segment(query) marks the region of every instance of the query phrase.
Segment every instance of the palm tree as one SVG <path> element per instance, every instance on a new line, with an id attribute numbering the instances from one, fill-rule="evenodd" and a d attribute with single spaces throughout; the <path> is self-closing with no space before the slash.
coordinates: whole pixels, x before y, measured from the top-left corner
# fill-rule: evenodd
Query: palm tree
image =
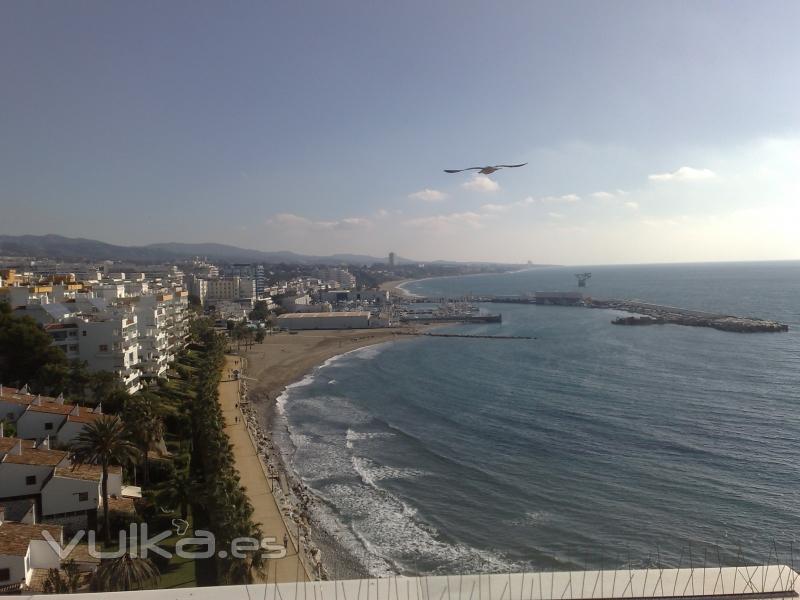
<path id="1" fill-rule="evenodd" d="M 92 587 L 99 591 L 125 591 L 146 589 L 155 585 L 160 577 L 159 570 L 151 560 L 132 556 L 128 552 L 117 558 L 103 561 L 97 570 L 93 578 Z"/>
<path id="2" fill-rule="evenodd" d="M 164 426 L 163 421 L 157 413 L 152 398 L 148 395 L 132 396 L 127 400 L 123 414 L 123 419 L 132 439 L 138 448 L 143 464 L 143 478 L 145 484 L 149 483 L 149 451 L 155 448 L 164 436 Z"/>
<path id="3" fill-rule="evenodd" d="M 72 461 L 77 464 L 99 464 L 102 469 L 102 487 L 104 522 L 104 537 L 106 545 L 110 544 L 109 503 L 108 490 L 108 469 L 110 464 L 122 465 L 135 461 L 138 454 L 137 447 L 127 439 L 127 432 L 123 423 L 117 416 L 106 415 L 85 426 L 72 445 Z"/>
<path id="4" fill-rule="evenodd" d="M 200 485 L 189 476 L 188 472 L 184 471 L 179 471 L 174 478 L 164 482 L 159 488 L 156 495 L 157 502 L 167 508 L 179 508 L 181 517 L 185 521 L 187 518 L 190 504 L 199 505 L 203 505 L 203 490 Z"/>

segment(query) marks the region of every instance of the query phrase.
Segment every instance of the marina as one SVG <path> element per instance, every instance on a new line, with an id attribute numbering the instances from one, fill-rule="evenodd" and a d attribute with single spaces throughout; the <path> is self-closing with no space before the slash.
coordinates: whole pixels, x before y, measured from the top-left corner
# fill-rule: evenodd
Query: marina
<path id="1" fill-rule="evenodd" d="M 671 324 L 698 327 L 706 327 L 728 332 L 745 333 L 764 333 L 787 332 L 790 326 L 779 321 L 696 310 L 635 300 L 617 299 L 598 299 L 587 296 L 578 291 L 549 291 L 515 295 L 486 295 L 449 298 L 409 297 L 403 301 L 417 303 L 441 303 L 445 306 L 472 307 L 468 309 L 457 309 L 424 317 L 411 310 L 409 316 L 401 317 L 401 322 L 417 322 L 424 323 L 445 322 L 502 323 L 502 315 L 472 314 L 476 309 L 473 303 L 550 305 L 616 310 L 634 314 L 630 317 L 618 317 L 611 322 L 616 325 L 656 325 Z"/>

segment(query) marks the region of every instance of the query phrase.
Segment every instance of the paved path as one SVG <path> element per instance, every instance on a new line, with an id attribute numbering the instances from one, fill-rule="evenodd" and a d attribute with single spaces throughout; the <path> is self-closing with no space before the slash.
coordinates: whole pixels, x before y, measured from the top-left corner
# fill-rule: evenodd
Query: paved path
<path id="1" fill-rule="evenodd" d="M 219 389 L 219 400 L 226 423 L 225 431 L 229 437 L 233 448 L 235 464 L 254 510 L 253 521 L 259 523 L 265 536 L 274 537 L 278 544 L 282 543 L 287 530 L 276 501 L 270 490 L 270 482 L 265 474 L 255 448 L 246 428 L 241 412 L 237 407 L 239 400 L 239 382 L 229 378 L 228 373 L 234 369 L 241 369 L 241 358 L 234 356 L 226 356 L 226 363 Z M 310 580 L 301 561 L 298 561 L 296 543 L 289 535 L 289 545 L 286 558 L 269 560 L 268 583 L 279 583 Z"/>

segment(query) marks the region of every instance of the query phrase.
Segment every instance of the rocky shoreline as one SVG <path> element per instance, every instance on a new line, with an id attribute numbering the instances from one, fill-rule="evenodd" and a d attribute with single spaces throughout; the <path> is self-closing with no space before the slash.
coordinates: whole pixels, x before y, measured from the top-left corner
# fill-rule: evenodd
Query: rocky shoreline
<path id="1" fill-rule="evenodd" d="M 276 396 L 254 391 L 248 392 L 246 382 L 242 381 L 241 410 L 247 427 L 256 445 L 258 454 L 273 484 L 272 491 L 288 529 L 301 551 L 301 558 L 310 572 L 318 579 L 325 580 L 333 578 L 343 579 L 366 578 L 370 576 L 369 571 L 355 555 L 350 551 L 317 519 L 315 514 L 320 502 L 289 466 L 285 457 L 286 450 L 275 441 L 273 431 L 278 424 L 276 418 Z"/>

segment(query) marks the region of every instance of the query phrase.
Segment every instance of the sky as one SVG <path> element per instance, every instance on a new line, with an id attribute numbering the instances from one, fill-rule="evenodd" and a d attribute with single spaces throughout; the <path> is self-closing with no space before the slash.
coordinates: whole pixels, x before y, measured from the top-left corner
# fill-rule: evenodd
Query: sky
<path id="1" fill-rule="evenodd" d="M 291 2 L 6 0 L 0 4 L 0 234 L 58 234 L 128 245 L 173 241 L 227 243 L 249 248 L 319 254 L 346 252 L 385 256 L 390 250 L 406 258 L 580 264 L 800 259 L 800 1 L 515 1 Z M 526 162 L 527 166 L 484 175 L 444 173 L 442 169 Z"/>

